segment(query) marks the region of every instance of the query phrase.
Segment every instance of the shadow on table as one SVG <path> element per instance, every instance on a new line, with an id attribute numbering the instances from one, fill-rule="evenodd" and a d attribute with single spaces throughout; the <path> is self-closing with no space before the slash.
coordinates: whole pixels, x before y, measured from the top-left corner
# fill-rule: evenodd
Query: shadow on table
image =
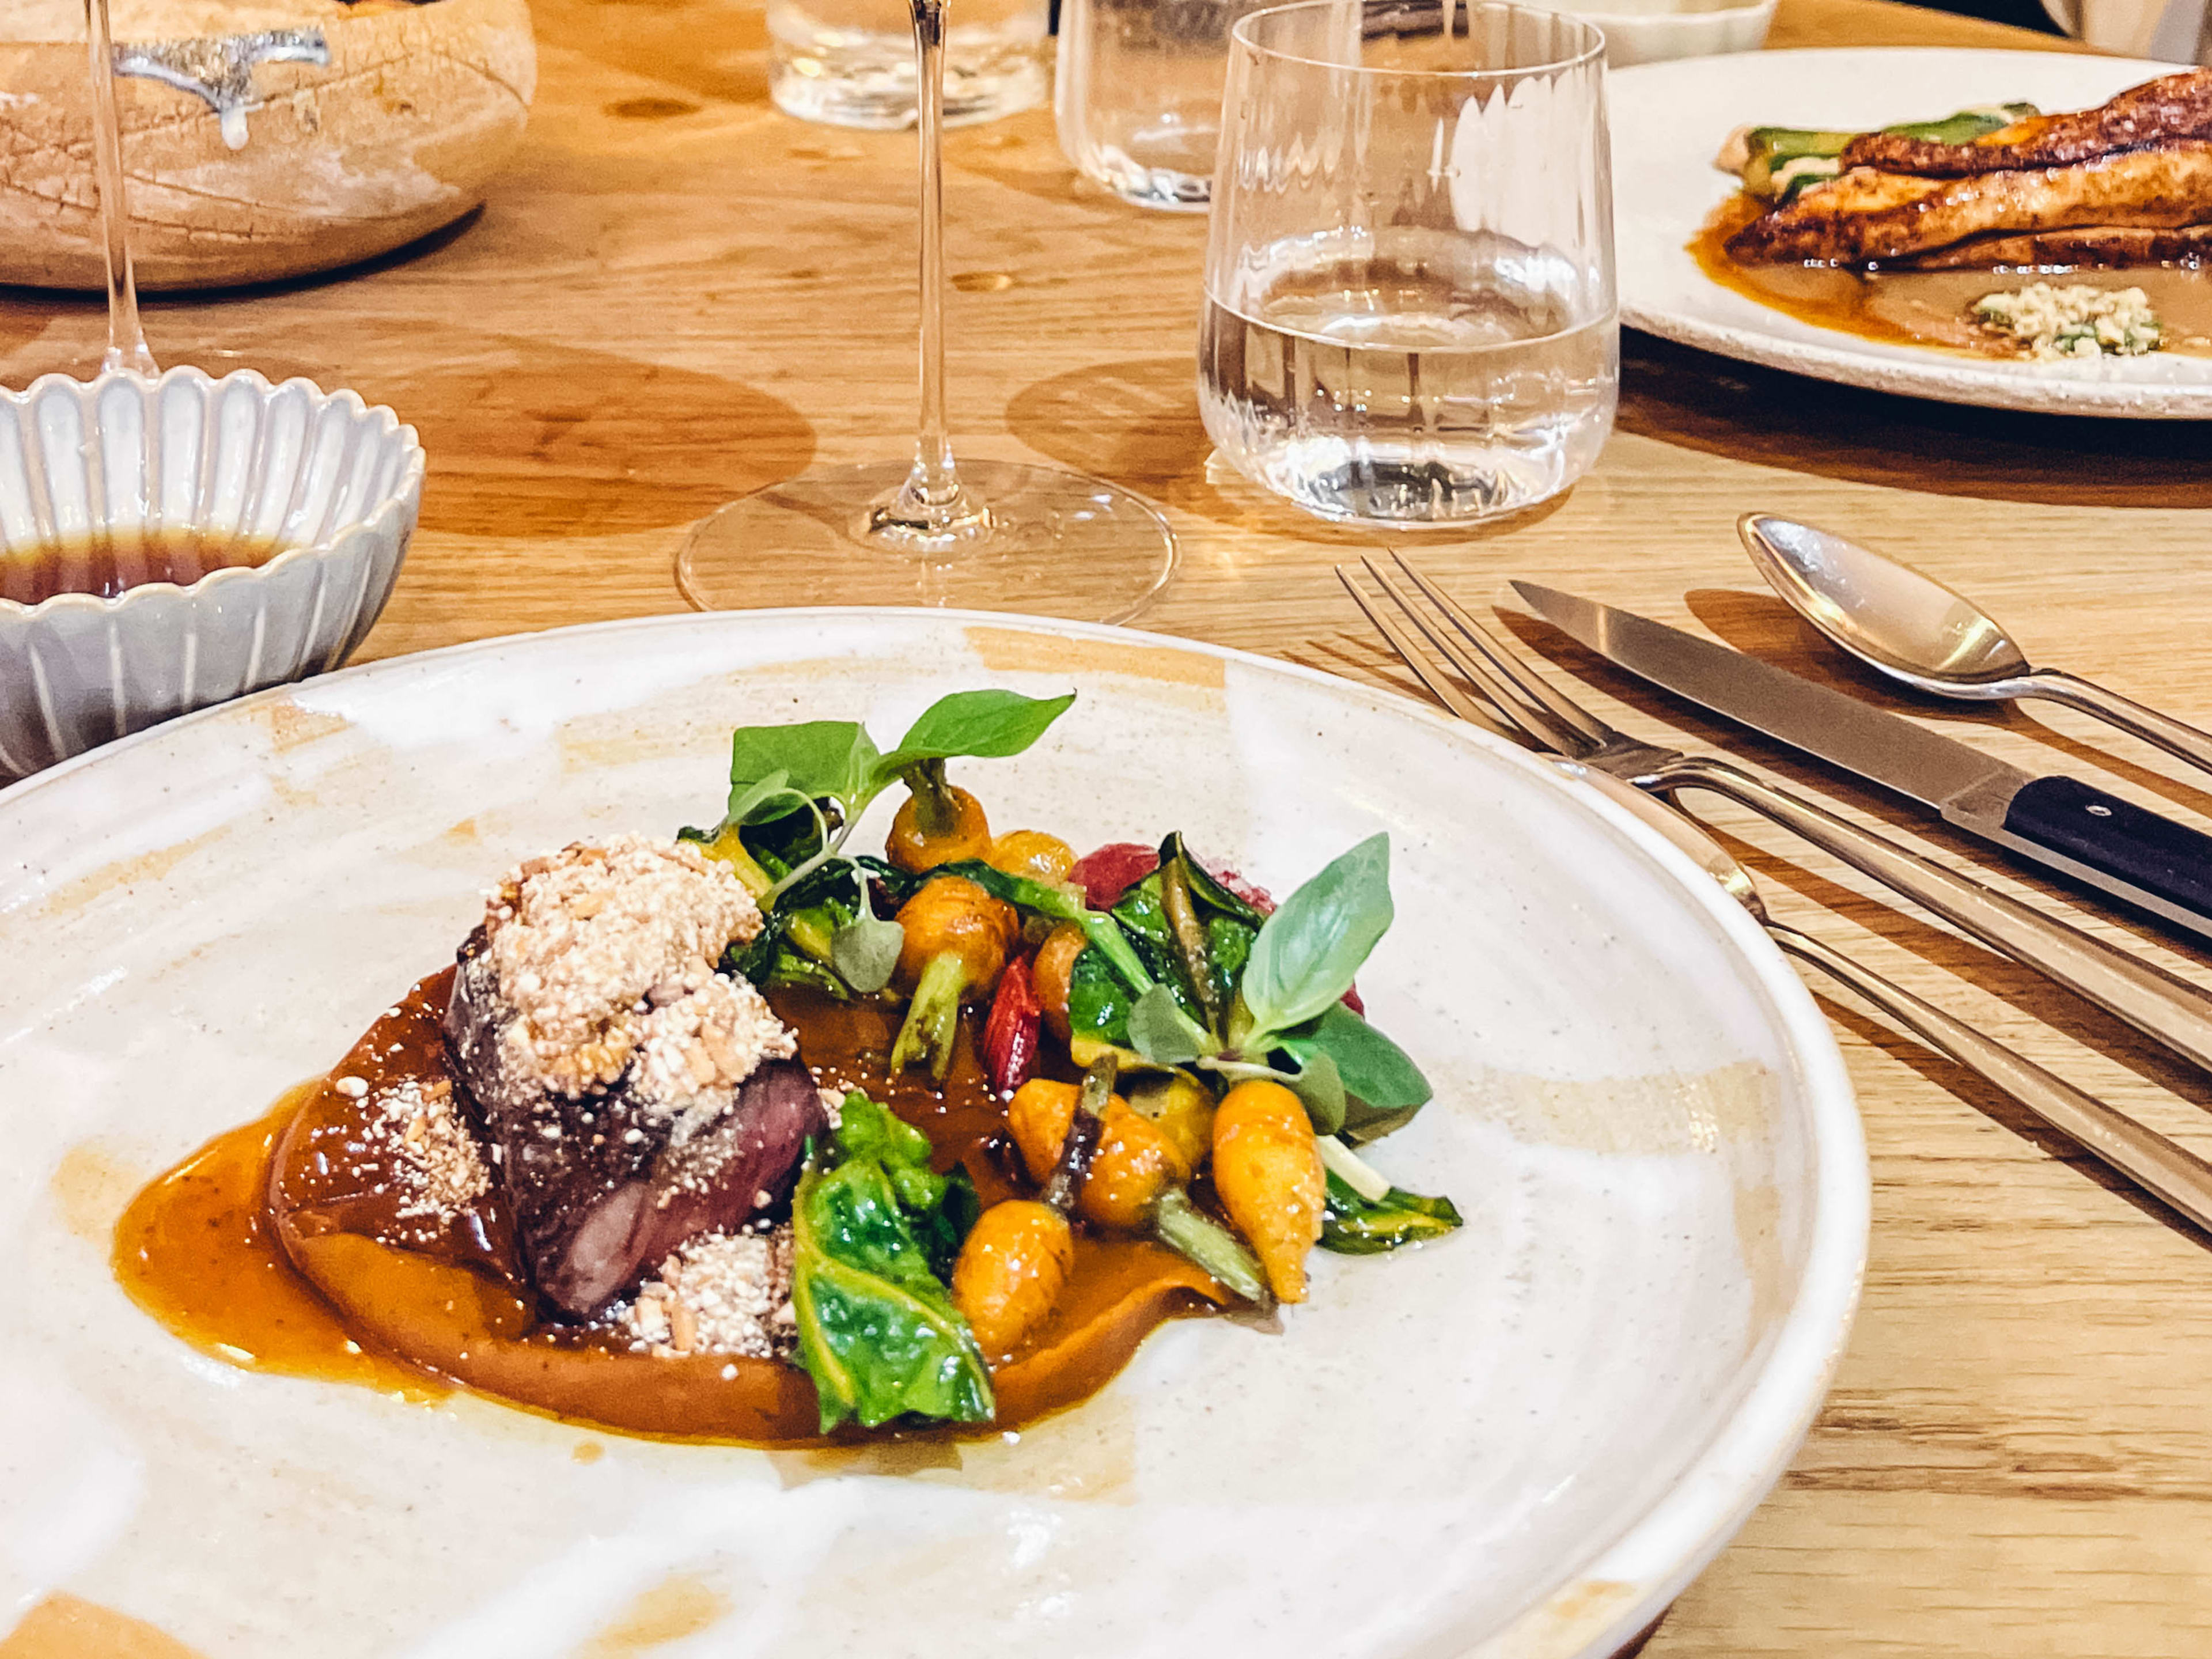
<path id="1" fill-rule="evenodd" d="M 2138 421 L 2029 414 L 1948 404 L 1842 386 L 1727 359 L 1625 330 L 1619 429 L 1709 453 L 1842 480 L 1945 495 L 2059 505 L 2177 508 L 2212 507 L 2212 450 L 2201 422 Z"/>
<path id="2" fill-rule="evenodd" d="M 1344 557 L 1397 540 L 1417 550 L 1431 532 L 1335 525 L 1310 515 L 1253 483 L 1215 455 L 1199 410 L 1193 359 L 1183 356 L 1112 362 L 1040 380 L 1016 392 L 1006 408 L 1009 430 L 1022 443 L 1054 461 L 1140 491 L 1164 505 L 1259 534 L 1345 548 Z M 1570 490 L 1523 511 L 1433 533 L 1456 546 L 1526 528 L 1556 512 L 1573 493 Z"/>

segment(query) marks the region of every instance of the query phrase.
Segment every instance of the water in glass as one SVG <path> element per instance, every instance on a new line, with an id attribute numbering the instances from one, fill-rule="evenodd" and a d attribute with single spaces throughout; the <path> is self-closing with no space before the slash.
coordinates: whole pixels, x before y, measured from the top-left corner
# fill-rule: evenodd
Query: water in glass
<path id="1" fill-rule="evenodd" d="M 1400 526 L 1449 526 L 1526 507 L 1555 495 L 1588 471 L 1609 431 L 1617 398 L 1618 349 L 1600 62 L 1583 52 L 1595 33 L 1572 20 L 1505 5 L 1420 4 L 1419 0 L 1319 0 L 1255 15 L 1237 25 L 1199 351 L 1200 408 L 1216 448 L 1255 481 L 1321 517 Z"/>

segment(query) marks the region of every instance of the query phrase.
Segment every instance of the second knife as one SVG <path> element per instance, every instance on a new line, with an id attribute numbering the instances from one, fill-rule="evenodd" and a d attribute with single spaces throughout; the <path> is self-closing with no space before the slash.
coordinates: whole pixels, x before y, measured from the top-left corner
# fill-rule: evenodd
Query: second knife
<path id="1" fill-rule="evenodd" d="M 1728 718 L 1934 808 L 1948 822 L 2207 937 L 2212 937 L 2212 837 L 2063 775 L 2033 775 L 1957 741 L 1724 646 L 1639 616 L 1531 583 L 1514 581 L 1515 592 L 1540 614 L 1589 648 L 1630 672 Z"/>

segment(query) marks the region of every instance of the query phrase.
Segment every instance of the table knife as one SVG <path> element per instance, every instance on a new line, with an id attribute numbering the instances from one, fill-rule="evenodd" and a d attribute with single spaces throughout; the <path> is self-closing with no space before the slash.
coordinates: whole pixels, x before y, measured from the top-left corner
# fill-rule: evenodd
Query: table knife
<path id="1" fill-rule="evenodd" d="M 2212 937 L 2212 837 L 2063 774 L 2034 775 L 1944 735 L 1717 643 L 1627 611 L 1530 583 L 1515 580 L 1513 589 L 1537 612 L 1587 647 L 1634 674 L 1735 721 L 1935 809 L 1946 822 L 2206 937 Z"/>

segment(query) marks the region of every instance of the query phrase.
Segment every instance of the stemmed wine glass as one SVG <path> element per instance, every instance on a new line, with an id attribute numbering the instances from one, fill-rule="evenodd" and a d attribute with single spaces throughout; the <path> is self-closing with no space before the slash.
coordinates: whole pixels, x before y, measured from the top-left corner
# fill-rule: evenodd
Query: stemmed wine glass
<path id="1" fill-rule="evenodd" d="M 916 54 L 920 167 L 920 421 L 914 459 L 816 467 L 725 506 L 694 528 L 677 557 L 676 580 L 688 601 L 702 610 L 783 605 L 923 605 L 1016 611 L 1092 620 L 1122 621 L 1145 605 L 1167 580 L 1176 558 L 1173 536 L 1158 511 L 1139 496 L 1100 480 L 1054 467 L 986 460 L 956 464 L 947 433 L 944 386 L 942 131 L 945 0 L 910 0 Z"/>
<path id="2" fill-rule="evenodd" d="M 102 362 L 103 373 L 125 370 L 152 378 L 160 372 L 145 339 L 139 313 L 129 240 L 118 107 L 115 93 L 109 0 L 85 0 L 100 204 L 102 224 L 108 308 L 108 343 Z"/>

